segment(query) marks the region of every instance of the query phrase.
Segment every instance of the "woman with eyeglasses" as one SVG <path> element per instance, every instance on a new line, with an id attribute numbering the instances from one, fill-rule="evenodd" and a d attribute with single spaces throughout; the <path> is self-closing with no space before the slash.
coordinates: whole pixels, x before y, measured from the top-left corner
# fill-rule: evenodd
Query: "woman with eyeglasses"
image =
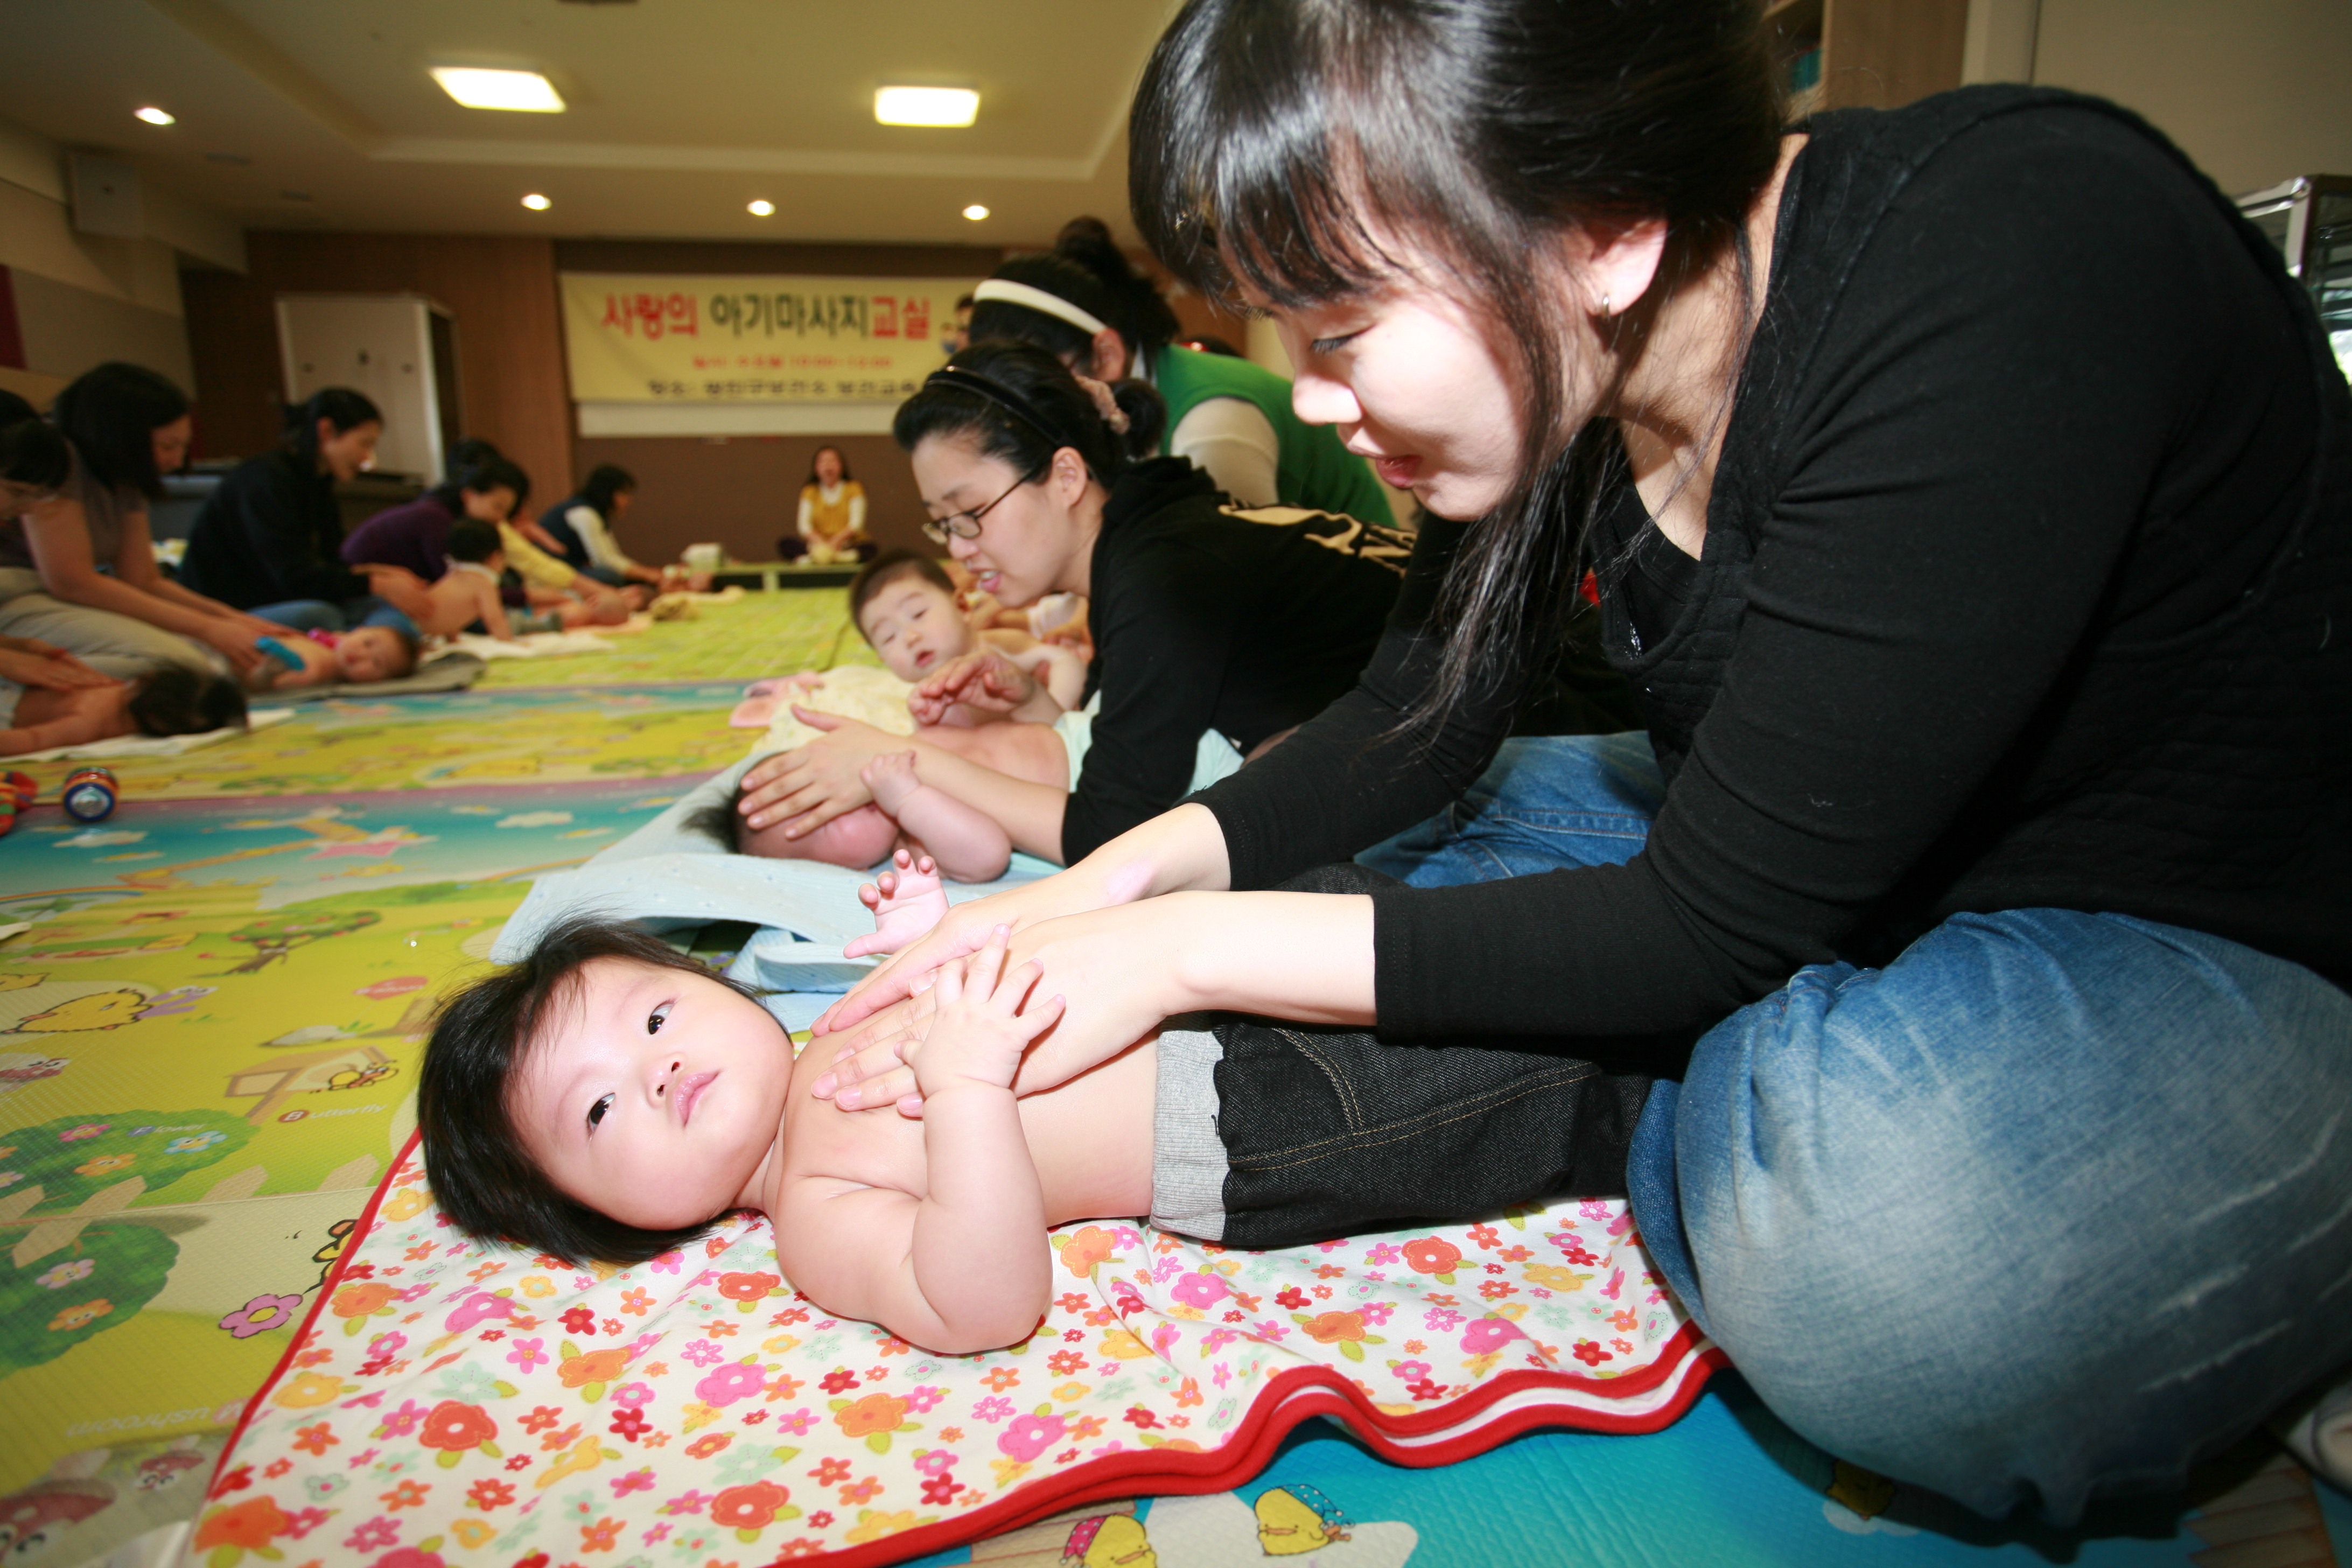
<path id="1" fill-rule="evenodd" d="M 1022 850 L 1066 865 L 1173 805 L 1188 793 L 1203 732 L 1215 731 L 1246 756 L 1282 736 L 1351 688 L 1377 644 L 1395 599 L 1411 542 L 1391 529 L 1328 515 L 1229 510 L 1210 478 L 1183 458 L 1153 458 L 1165 407 L 1147 384 L 1084 382 L 1045 350 L 1000 341 L 965 349 L 898 410 L 894 427 L 933 520 L 926 531 L 972 574 L 978 588 L 1016 609 L 1062 591 L 1088 597 L 1097 652 L 1090 682 L 1097 708 L 1079 784 L 1069 794 L 1006 778 L 1001 797 L 969 802 L 1001 821 Z M 818 743 L 767 760 L 747 775 L 741 805 L 752 828 L 790 820 L 797 837 L 871 799 L 857 772 L 874 754 L 906 749 L 905 738 L 819 717 L 831 731 Z M 1000 658 L 982 653 L 956 662 L 918 689 L 918 702 L 974 701 L 1008 710 L 1033 697 L 1029 680 Z"/>

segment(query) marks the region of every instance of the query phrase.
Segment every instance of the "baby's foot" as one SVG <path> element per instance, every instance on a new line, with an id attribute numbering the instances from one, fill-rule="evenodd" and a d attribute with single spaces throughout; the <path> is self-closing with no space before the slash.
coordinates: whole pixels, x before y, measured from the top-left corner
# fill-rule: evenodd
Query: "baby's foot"
<path id="1" fill-rule="evenodd" d="M 879 753 L 860 770 L 860 776 L 883 811 L 896 816 L 906 800 L 922 786 L 917 773 L 916 752 L 908 751 Z"/>
<path id="2" fill-rule="evenodd" d="M 892 953 L 930 931 L 946 915 L 949 906 L 935 862 L 928 856 L 916 859 L 902 848 L 894 853 L 894 869 L 885 870 L 875 884 L 862 886 L 858 897 L 876 916 L 877 929 L 872 935 L 856 939 L 844 947 L 845 956 L 854 957 L 875 953 Z"/>

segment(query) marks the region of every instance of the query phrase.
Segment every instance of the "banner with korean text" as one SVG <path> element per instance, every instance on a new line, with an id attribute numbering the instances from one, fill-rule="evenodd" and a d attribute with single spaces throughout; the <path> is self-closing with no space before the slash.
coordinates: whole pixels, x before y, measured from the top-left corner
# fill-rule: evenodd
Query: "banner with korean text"
<path id="1" fill-rule="evenodd" d="M 572 398 L 580 404 L 898 404 L 944 362 L 940 337 L 952 322 L 954 304 L 975 282 L 957 279 L 562 274 L 561 283 Z"/>

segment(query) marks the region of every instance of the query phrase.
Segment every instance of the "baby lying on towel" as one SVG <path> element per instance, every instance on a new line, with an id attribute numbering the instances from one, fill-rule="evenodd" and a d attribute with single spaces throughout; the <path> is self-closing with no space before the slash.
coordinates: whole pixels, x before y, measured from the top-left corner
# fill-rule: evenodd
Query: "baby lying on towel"
<path id="1" fill-rule="evenodd" d="M 933 1352 L 965 1353 L 1018 1342 L 1034 1331 L 1053 1293 L 1050 1226 L 1148 1213 L 1159 1226 L 1234 1247 L 1283 1247 L 1408 1220 L 1477 1217 L 1560 1193 L 1622 1193 L 1623 1152 L 1649 1080 L 1608 1079 L 1589 1063 L 1507 1051 L 1396 1049 L 1346 1031 L 1226 1020 L 1211 1034 L 1162 1028 L 1073 1081 L 1015 1098 L 1024 1051 L 1063 1012 L 1034 963 L 1009 966 L 1003 927 L 981 952 L 940 970 L 924 1039 L 907 1049 L 923 1096 L 920 1118 L 840 1110 L 814 1097 L 833 1051 L 802 1054 L 754 995 L 632 927 L 583 921 L 555 929 L 527 959 L 464 990 L 441 1013 L 425 1055 L 418 1112 L 428 1178 L 444 1212 L 465 1230 L 568 1259 L 637 1263 L 693 1241 L 723 1212 L 750 1207 L 772 1217 L 782 1272 L 828 1313 L 870 1321 Z"/>
<path id="2" fill-rule="evenodd" d="M 879 755 L 859 772 L 875 801 L 845 813 L 798 838 L 787 838 L 783 821 L 755 830 L 745 826 L 738 796 L 700 812 L 688 825 L 735 852 L 780 858 L 814 859 L 852 869 L 870 868 L 896 851 L 930 856 L 951 880 L 982 883 L 1003 875 L 1011 858 L 1012 839 L 996 820 L 923 779 L 917 751 Z M 1006 656 L 1038 681 L 1041 690 L 1008 714 L 953 702 L 923 708 L 913 732 L 925 742 L 1008 776 L 1064 790 L 1073 786 L 1085 752 L 1089 716 L 1076 710 L 1083 693 L 1086 668 L 1066 647 L 1031 642 Z M 958 606 L 952 584 L 936 561 L 903 550 L 884 554 L 864 568 L 850 586 L 851 616 L 896 679 L 912 686 L 981 647 L 982 637 Z M 852 672 L 793 679 L 809 686 L 850 679 Z M 787 737 L 772 729 L 769 745 L 803 741 L 815 731 Z M 1231 755 L 1223 738 L 1211 736 L 1202 744 Z M 1194 780 L 1198 788 L 1223 773 Z"/>

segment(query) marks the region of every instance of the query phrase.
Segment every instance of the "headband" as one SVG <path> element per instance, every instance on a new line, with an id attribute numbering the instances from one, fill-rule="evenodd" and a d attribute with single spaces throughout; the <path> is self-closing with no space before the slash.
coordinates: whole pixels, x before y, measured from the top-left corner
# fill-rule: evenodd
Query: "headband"
<path id="1" fill-rule="evenodd" d="M 974 303 L 999 300 L 1026 308 L 1075 325 L 1091 335 L 1113 329 L 1083 308 L 1050 291 L 1009 279 L 992 278 L 981 283 L 973 291 Z"/>
<path id="2" fill-rule="evenodd" d="M 1021 395 L 983 375 L 950 364 L 931 374 L 926 382 L 926 387 L 941 384 L 978 395 L 1021 419 L 1056 448 L 1074 445 Z"/>

